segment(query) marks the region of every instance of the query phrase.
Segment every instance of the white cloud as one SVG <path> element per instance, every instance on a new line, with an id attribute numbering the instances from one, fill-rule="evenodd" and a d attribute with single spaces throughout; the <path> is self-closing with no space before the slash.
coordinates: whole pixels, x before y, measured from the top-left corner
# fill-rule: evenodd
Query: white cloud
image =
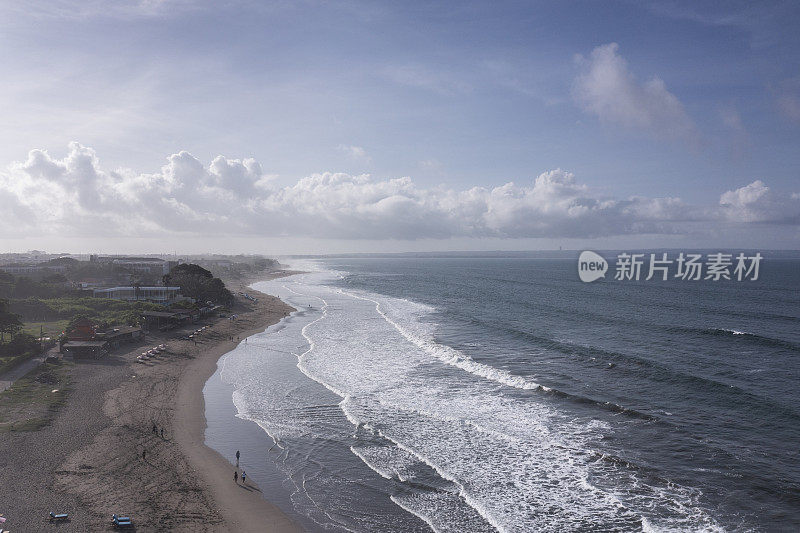
<path id="1" fill-rule="evenodd" d="M 364 162 L 370 162 L 371 159 L 364 148 L 360 146 L 341 144 L 337 147 L 339 151 L 343 152 L 348 155 L 351 159 Z"/>
<path id="2" fill-rule="evenodd" d="M 740 115 L 737 109 L 731 106 L 724 107 L 719 110 L 719 116 L 724 126 L 737 133 L 742 134 L 746 131 Z"/>
<path id="3" fill-rule="evenodd" d="M 800 223 L 800 194 L 794 193 L 788 196 L 776 194 L 759 179 L 741 188 L 723 193 L 720 198 L 720 205 L 724 216 L 730 220 L 736 222 L 781 223 L 796 224 Z"/>
<path id="4" fill-rule="evenodd" d="M 335 239 L 398 239 L 582 237 L 587 238 L 618 235 L 679 233 L 683 224 L 698 220 L 798 224 L 800 198 L 781 199 L 759 181 L 722 195 L 719 206 L 700 208 L 686 204 L 678 198 L 607 198 L 578 182 L 573 174 L 559 169 L 542 173 L 530 183 L 456 190 L 443 187 L 420 188 L 408 177 L 374 181 L 370 176 L 326 172 L 305 177 L 288 186 L 279 187 L 254 159 L 237 160 L 218 156 L 207 166 L 187 152 L 174 153 L 157 173 L 138 173 L 128 169 L 104 170 L 93 149 L 71 142 L 67 156 L 58 160 L 42 150 L 32 150 L 25 161 L 13 164 L 0 174 L 0 228 L 5 234 L 22 237 L 43 234 L 71 237 L 152 237 L 176 235 L 258 236 L 284 236 Z"/>
<path id="5" fill-rule="evenodd" d="M 778 87 L 777 102 L 778 106 L 783 115 L 796 123 L 800 124 L 800 76 L 792 79 L 786 80 Z"/>
<path id="6" fill-rule="evenodd" d="M 6 5 L 0 5 L 0 10 L 7 10 L 18 16 L 29 16 L 68 19 L 77 19 L 99 17 L 154 17 L 197 10 L 206 7 L 207 3 L 193 0 L 83 0 L 79 1 L 71 0 L 29 0 L 23 4 L 17 5 L 10 3 Z"/>
<path id="7" fill-rule="evenodd" d="M 686 112 L 683 105 L 676 96 L 667 90 L 666 85 L 660 78 L 654 77 L 643 83 L 638 81 L 629 69 L 626 60 L 618 54 L 618 46 L 615 42 L 594 48 L 588 59 L 581 56 L 577 58 L 581 71 L 573 86 L 573 97 L 586 111 L 596 116 L 602 121 L 632 129 L 647 131 L 659 138 L 676 139 L 683 139 L 693 144 L 697 142 L 696 128 Z"/>

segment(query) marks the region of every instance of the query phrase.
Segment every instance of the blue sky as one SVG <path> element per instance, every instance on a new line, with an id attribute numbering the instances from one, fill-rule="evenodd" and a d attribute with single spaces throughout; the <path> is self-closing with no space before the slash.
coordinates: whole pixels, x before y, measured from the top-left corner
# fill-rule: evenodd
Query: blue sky
<path id="1" fill-rule="evenodd" d="M 800 242 L 800 164 L 800 6 L 789 2 L 233 2 L 104 2 L 32 1 L 24 4 L 0 3 L 0 113 L 6 126 L 0 131 L 0 195 L 5 190 L 7 206 L 0 219 L 18 230 L 20 213 L 48 211 L 30 192 L 38 186 L 62 187 L 69 183 L 116 190 L 116 202 L 138 213 L 143 209 L 131 188 L 137 176 L 159 174 L 161 199 L 191 218 L 212 220 L 221 240 L 235 235 L 243 247 L 255 242 L 284 251 L 446 248 L 524 248 L 573 243 L 747 245 L 796 248 Z M 209 169 L 215 157 L 258 161 L 260 170 L 243 179 L 270 184 L 237 197 L 249 199 L 247 224 L 167 185 L 168 157 L 186 150 L 200 164 L 184 185 L 225 188 Z M 522 206 L 483 201 L 483 210 L 454 198 L 476 186 L 491 191 L 509 182 L 533 189 L 536 178 L 558 168 L 566 173 L 559 186 L 560 219 L 538 191 Z M 119 229 L 136 246 L 198 241 L 199 233 L 149 214 L 139 224 Z M 112 247 L 111 235 L 98 237 L 78 220 L 53 210 L 29 223 L 31 234 L 74 235 L 76 245 Z M 341 174 L 332 187 L 348 200 L 307 210 L 285 199 L 306 179 Z M 683 207 L 652 219 L 645 204 L 603 211 L 603 233 L 592 230 L 599 222 L 576 207 L 602 208 L 605 201 L 628 202 L 631 198 L 680 199 Z M 85 205 L 76 197 L 75 209 L 93 221 L 120 218 L 97 207 L 114 205 L 113 197 Z M 413 192 L 386 185 L 380 193 L 350 179 L 364 173 L 376 186 L 404 176 L 413 180 Z M 310 216 L 337 229 L 333 235 L 301 227 L 294 232 L 288 216 Z M 65 176 L 44 175 L 30 164 L 30 150 L 40 150 Z M 88 177 L 68 163 L 83 148 L 92 152 Z M 385 218 L 397 217 L 397 209 L 418 214 L 399 234 Z M 441 216 L 449 231 L 434 232 L 423 223 Z M 721 196 L 729 191 L 738 199 L 720 214 Z M 385 224 L 386 231 L 366 234 L 355 227 Z M 267 223 L 282 229 L 283 241 L 259 227 Z M 0 244 L 15 249 L 26 245 L 9 238 Z M 114 176 L 123 168 L 127 186 Z M 736 192 L 757 181 L 761 186 Z"/>

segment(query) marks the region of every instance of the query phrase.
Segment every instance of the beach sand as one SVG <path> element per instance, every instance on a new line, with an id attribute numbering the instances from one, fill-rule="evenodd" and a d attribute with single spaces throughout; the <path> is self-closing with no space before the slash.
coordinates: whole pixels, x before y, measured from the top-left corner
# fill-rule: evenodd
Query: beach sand
<path id="1" fill-rule="evenodd" d="M 86 531 L 109 530 L 112 513 L 133 516 L 138 531 L 301 531 L 300 527 L 262 497 L 259 488 L 250 481 L 236 484 L 233 479 L 235 450 L 226 458 L 204 445 L 205 413 L 202 387 L 215 370 L 218 358 L 235 347 L 238 342 L 276 322 L 293 309 L 276 298 L 259 294 L 257 304 L 239 297 L 233 312 L 239 316 L 236 320 L 218 319 L 203 321 L 214 325 L 199 336 L 199 341 L 176 340 L 180 332 L 150 335 L 145 343 L 124 348 L 99 361 L 76 364 L 71 371 L 71 391 L 67 401 L 50 425 L 37 431 L 0 433 L 0 511 L 8 520 L 3 526 L 12 531 Z M 146 348 L 166 342 L 170 349 L 147 364 L 137 364 L 134 358 Z M 70 520 L 57 526 L 47 523 L 47 512 L 69 512 Z M 246 281 L 227 281 L 231 291 L 245 290 Z"/>

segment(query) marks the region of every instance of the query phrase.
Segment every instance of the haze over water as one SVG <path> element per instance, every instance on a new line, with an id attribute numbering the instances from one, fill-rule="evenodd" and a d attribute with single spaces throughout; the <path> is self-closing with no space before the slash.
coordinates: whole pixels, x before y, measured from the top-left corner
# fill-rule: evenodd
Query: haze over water
<path id="1" fill-rule="evenodd" d="M 800 353 L 800 260 L 766 258 L 758 282 L 665 281 L 580 283 L 574 260 L 517 258 L 391 258 L 328 259 L 314 264 L 315 272 L 257 284 L 259 290 L 280 296 L 300 310 L 277 327 L 251 338 L 220 362 L 222 381 L 234 385 L 234 402 L 241 417 L 257 422 L 278 444 L 263 455 L 284 474 L 292 508 L 310 528 L 361 531 L 419 531 L 710 530 L 792 531 L 800 527 L 800 475 L 796 443 L 800 441 L 796 359 Z"/>

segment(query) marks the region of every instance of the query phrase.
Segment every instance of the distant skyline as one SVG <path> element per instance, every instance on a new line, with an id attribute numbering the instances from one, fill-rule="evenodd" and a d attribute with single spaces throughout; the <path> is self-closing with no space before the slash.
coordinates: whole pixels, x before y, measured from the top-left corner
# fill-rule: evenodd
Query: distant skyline
<path id="1" fill-rule="evenodd" d="M 800 4 L 793 2 L 408 2 L 102 1 L 34 0 L 24 3 L 0 1 L 0 118 L 0 251 L 48 250 L 122 252 L 314 253 L 585 248 L 800 248 Z"/>

